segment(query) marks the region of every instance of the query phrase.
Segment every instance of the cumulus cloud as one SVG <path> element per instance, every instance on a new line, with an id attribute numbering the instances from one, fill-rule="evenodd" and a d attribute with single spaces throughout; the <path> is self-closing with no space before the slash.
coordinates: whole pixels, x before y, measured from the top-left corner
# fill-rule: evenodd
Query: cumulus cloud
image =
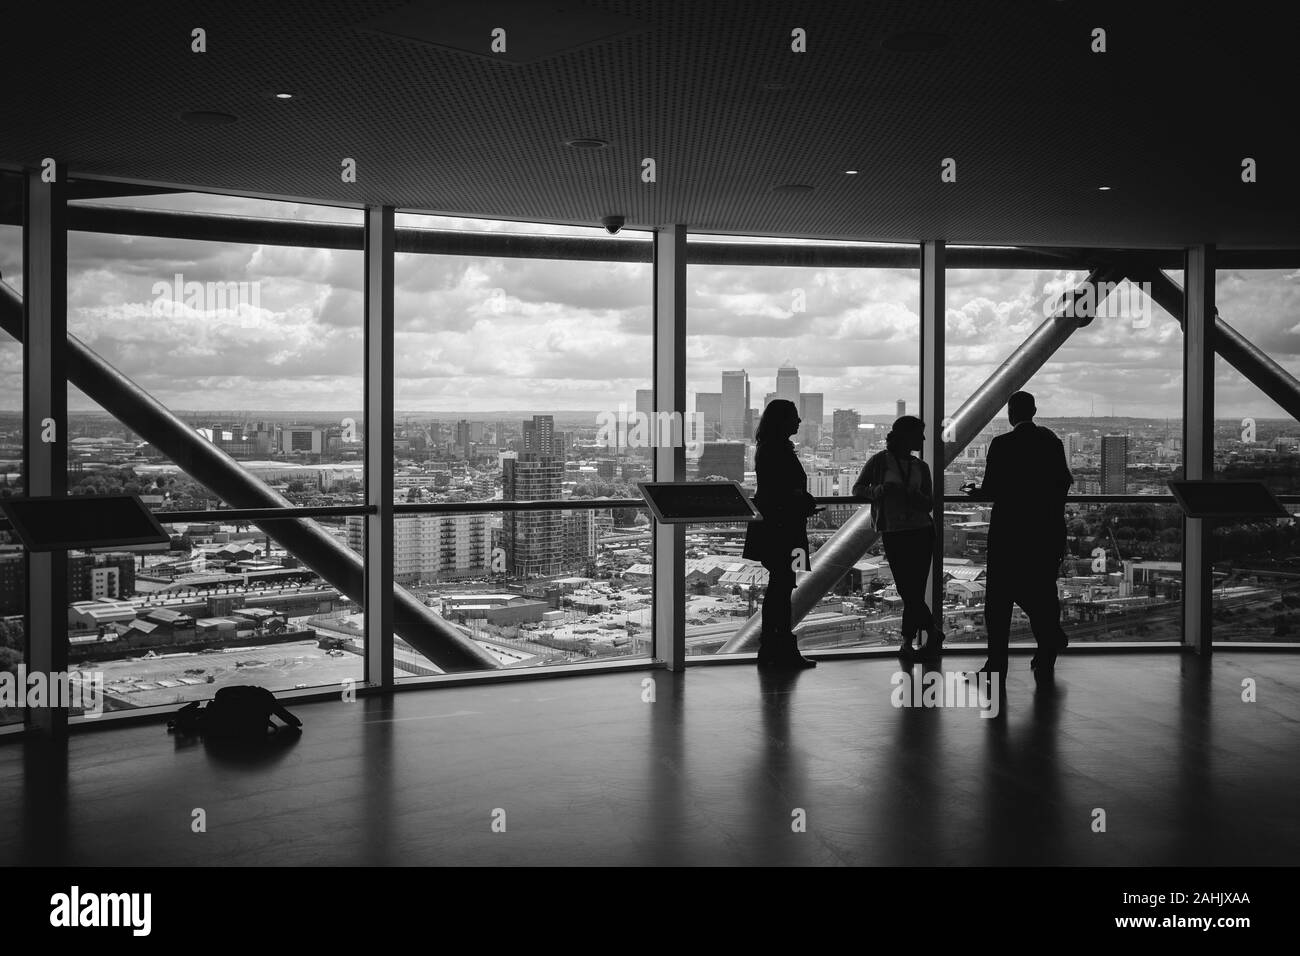
<path id="1" fill-rule="evenodd" d="M 177 409 L 238 408 L 304 411 L 359 408 L 362 404 L 364 279 L 360 252 L 74 233 L 69 242 L 69 330 L 161 400 Z M 396 265 L 396 403 L 399 410 L 598 409 L 629 402 L 652 379 L 652 276 L 650 264 L 399 254 Z M 688 392 L 719 391 L 722 370 L 742 367 L 750 371 L 753 404 L 759 407 L 784 363 L 800 368 L 802 389 L 825 394 L 825 408 L 854 407 L 866 413 L 891 413 L 899 397 L 914 407 L 919 397 L 919 272 L 907 269 L 693 266 L 688 268 Z M 1180 416 L 1182 332 L 1174 318 L 1154 308 L 1149 325 L 1102 317 L 1076 332 L 1030 382 L 1046 414 L 1104 413 Z M 1083 276 L 1078 273 L 993 269 L 948 271 L 946 278 L 947 402 L 955 410 L 1044 319 L 1044 307 Z M 1219 273 L 1219 310 L 1226 320 L 1290 370 L 1300 373 L 1300 272 L 1280 270 Z M 361 211 L 190 195 L 122 198 L 114 204 L 360 224 Z M 257 303 L 156 303 L 155 286 L 178 273 L 195 283 L 257 282 Z M 399 228 L 468 228 L 528 234 L 604 236 L 596 229 L 402 215 Z M 1220 363 L 1218 405 L 1221 413 L 1271 415 L 1276 410 L 1236 373 Z M 21 233 L 0 227 L 0 270 L 12 286 L 21 279 Z M 4 402 L 20 408 L 20 378 L 12 370 L 0 375 Z"/>

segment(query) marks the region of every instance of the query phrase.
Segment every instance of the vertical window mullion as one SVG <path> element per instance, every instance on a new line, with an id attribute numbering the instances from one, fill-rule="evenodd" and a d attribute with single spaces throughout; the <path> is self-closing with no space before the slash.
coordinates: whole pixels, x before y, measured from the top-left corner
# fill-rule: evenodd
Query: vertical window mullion
<path id="1" fill-rule="evenodd" d="M 365 557 L 365 679 L 368 684 L 388 688 L 393 686 L 394 608 L 393 543 L 393 404 L 395 208 L 391 207 L 367 207 L 365 214 L 364 269 L 365 281 L 365 491 L 367 503 L 374 511 L 366 516 Z"/>

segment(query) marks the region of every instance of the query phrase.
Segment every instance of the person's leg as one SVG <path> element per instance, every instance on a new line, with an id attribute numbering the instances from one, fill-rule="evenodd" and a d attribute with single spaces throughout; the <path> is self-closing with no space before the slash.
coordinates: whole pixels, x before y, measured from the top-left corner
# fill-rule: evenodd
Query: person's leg
<path id="1" fill-rule="evenodd" d="M 927 600 L 926 588 L 930 575 L 934 550 L 934 539 L 933 530 L 929 528 L 921 528 L 910 532 L 912 538 L 910 558 L 912 565 L 911 572 L 914 583 L 914 616 L 916 629 L 933 633 L 932 613 Z"/>
<path id="2" fill-rule="evenodd" d="M 1061 624 L 1059 595 L 1057 590 L 1056 567 L 1045 561 L 1039 571 L 1026 583 L 1024 600 L 1022 606 L 1028 616 L 1037 647 L 1037 651 L 1030 666 L 1049 669 L 1054 665 L 1057 655 L 1068 644 L 1068 638 Z"/>
<path id="3" fill-rule="evenodd" d="M 904 604 L 903 624 L 902 629 L 905 643 L 910 643 L 919 631 L 931 632 L 931 615 L 926 599 L 925 590 L 929 575 L 933 544 L 932 532 L 928 529 L 915 529 L 894 533 L 897 561 L 890 563 L 895 576 L 895 581 Z"/>
<path id="4" fill-rule="evenodd" d="M 989 655 L 986 668 L 1005 673 L 1008 667 L 1010 625 L 1017 569 L 1008 562 L 990 563 L 986 571 L 984 616 Z"/>
<path id="5" fill-rule="evenodd" d="M 903 609 L 900 629 L 902 634 L 902 650 L 909 650 L 917 629 L 914 619 L 913 597 L 913 578 L 912 569 L 914 564 L 907 532 L 885 532 L 882 536 L 886 558 L 894 584 L 902 601 Z"/>
<path id="6" fill-rule="evenodd" d="M 923 528 L 914 532 L 913 574 L 916 582 L 914 617 L 917 629 L 927 633 L 926 652 L 932 655 L 936 653 L 941 636 L 936 623 L 938 619 L 930 607 L 927 598 L 926 588 L 932 568 L 935 543 L 933 528 Z"/>
<path id="7" fill-rule="evenodd" d="M 760 657 L 765 659 L 782 650 L 791 631 L 792 602 L 791 595 L 795 582 L 795 576 L 788 564 L 764 562 L 764 567 L 768 573 L 768 581 L 763 600 L 761 612 L 762 628 L 760 643 Z"/>
<path id="8" fill-rule="evenodd" d="M 768 589 L 765 595 L 763 611 L 763 631 L 760 644 L 759 662 L 781 667 L 808 668 L 816 666 L 816 662 L 802 656 L 798 649 L 796 636 L 793 632 L 792 609 L 792 594 L 795 584 L 795 573 L 787 562 L 767 567 L 769 575 Z"/>

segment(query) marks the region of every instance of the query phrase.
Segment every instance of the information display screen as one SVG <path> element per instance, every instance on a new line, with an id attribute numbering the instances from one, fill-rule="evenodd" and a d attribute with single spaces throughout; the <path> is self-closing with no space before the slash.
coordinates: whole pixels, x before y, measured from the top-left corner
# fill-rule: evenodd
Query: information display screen
<path id="1" fill-rule="evenodd" d="M 1254 517 L 1289 517 L 1290 513 L 1280 504 L 1270 490 L 1262 482 L 1237 480 L 1205 481 L 1178 480 L 1168 482 L 1171 491 L 1187 515 L 1194 518 L 1225 517 L 1247 518 Z"/>
<path id="2" fill-rule="evenodd" d="M 738 482 L 640 482 L 637 486 L 657 520 L 663 523 L 701 523 L 717 521 L 753 521 L 761 517 Z"/>
<path id="3" fill-rule="evenodd" d="M 25 546 L 33 552 L 169 544 L 170 538 L 155 517 L 137 496 L 78 495 L 61 498 L 13 498 L 0 500 L 0 508 Z"/>

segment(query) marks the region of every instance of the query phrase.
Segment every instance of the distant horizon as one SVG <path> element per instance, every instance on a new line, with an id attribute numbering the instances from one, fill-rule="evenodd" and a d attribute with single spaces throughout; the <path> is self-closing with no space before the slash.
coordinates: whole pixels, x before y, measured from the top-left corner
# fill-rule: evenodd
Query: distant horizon
<path id="1" fill-rule="evenodd" d="M 335 422 L 344 417 L 354 417 L 361 425 L 364 412 L 360 410 L 267 409 L 168 409 L 175 415 L 182 418 L 295 420 L 308 418 Z M 554 417 L 586 415 L 597 416 L 617 409 L 593 407 L 587 408 L 530 410 L 514 409 L 483 411 L 433 410 L 395 410 L 394 425 L 401 425 L 404 418 L 454 416 L 469 421 L 528 420 L 537 415 Z M 1098 420 L 1148 422 L 1181 421 L 1182 415 L 1139 416 L 1135 415 L 1046 415 L 1041 413 L 1034 416 L 1037 421 L 1094 421 Z M 97 410 L 69 410 L 68 415 L 117 420 L 111 413 Z M 865 418 L 876 418 L 892 422 L 896 416 L 893 412 L 861 412 L 857 407 L 849 406 Z M 1300 425 L 1293 417 L 1284 415 L 1272 417 L 1252 416 L 1256 422 L 1288 422 Z M 22 417 L 22 409 L 0 409 L 0 416 Z M 1240 415 L 1214 417 L 1215 422 L 1240 422 Z M 832 420 L 832 410 L 823 415 L 823 421 Z M 630 412 L 635 411 L 634 403 L 624 403 Z M 995 420 L 1002 420 L 1005 415 L 999 414 Z"/>

